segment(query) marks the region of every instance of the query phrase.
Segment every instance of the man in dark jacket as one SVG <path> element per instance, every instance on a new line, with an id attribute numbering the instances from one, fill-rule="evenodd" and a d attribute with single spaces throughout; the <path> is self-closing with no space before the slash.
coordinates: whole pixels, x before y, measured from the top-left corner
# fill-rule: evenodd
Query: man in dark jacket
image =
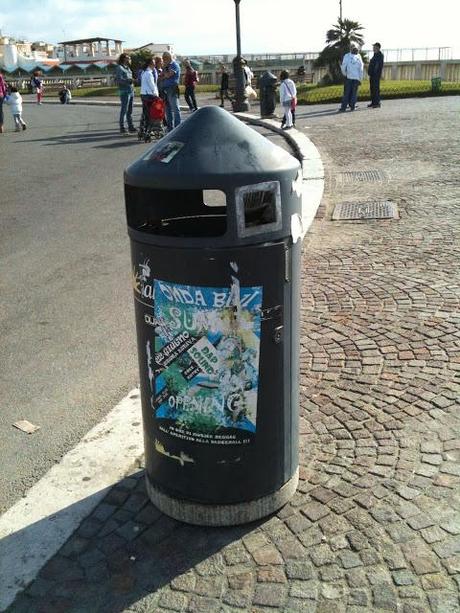
<path id="1" fill-rule="evenodd" d="M 383 69 L 384 61 L 384 57 L 381 51 L 381 44 L 377 42 L 373 46 L 373 50 L 374 54 L 369 63 L 368 68 L 368 73 L 370 80 L 370 87 L 371 101 L 368 107 L 374 108 L 378 108 L 381 106 L 380 99 L 380 81 Z"/>

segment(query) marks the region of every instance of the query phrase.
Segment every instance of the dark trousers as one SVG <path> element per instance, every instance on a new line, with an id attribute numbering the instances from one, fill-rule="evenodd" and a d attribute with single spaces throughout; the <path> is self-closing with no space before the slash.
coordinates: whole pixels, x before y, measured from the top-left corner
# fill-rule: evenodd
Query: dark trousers
<path id="1" fill-rule="evenodd" d="M 197 110 L 197 105 L 195 95 L 195 88 L 192 86 L 186 86 L 185 89 L 184 97 L 186 102 L 189 107 L 190 110 Z"/>
<path id="2" fill-rule="evenodd" d="M 370 87 L 371 103 L 376 106 L 380 105 L 380 78 L 374 77 L 370 77 Z"/>
<path id="3" fill-rule="evenodd" d="M 358 80 L 350 79 L 347 78 L 344 85 L 344 92 L 341 106 L 341 110 L 345 111 L 348 105 L 351 109 L 354 110 L 356 104 L 358 88 L 360 83 Z"/>
<path id="4" fill-rule="evenodd" d="M 230 95 L 229 96 L 229 92 L 228 88 L 224 88 L 226 89 L 220 89 L 220 93 L 221 105 L 223 108 L 224 104 L 224 98 L 232 102 L 232 99 Z"/>

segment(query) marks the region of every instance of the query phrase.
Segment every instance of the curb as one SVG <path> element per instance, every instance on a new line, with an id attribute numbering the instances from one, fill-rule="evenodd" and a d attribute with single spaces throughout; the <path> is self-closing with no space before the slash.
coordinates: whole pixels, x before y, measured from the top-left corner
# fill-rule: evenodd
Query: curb
<path id="1" fill-rule="evenodd" d="M 140 394 L 138 389 L 134 389 L 98 424 L 39 481 L 28 491 L 26 495 L 0 517 L 0 611 L 4 611 L 14 600 L 17 594 L 30 584 L 47 561 L 51 559 L 84 520 L 102 500 L 112 486 L 125 476 L 128 471 L 136 465 L 144 450 L 143 445 Z"/>
<path id="2" fill-rule="evenodd" d="M 120 107 L 120 101 L 104 101 L 78 100 L 72 99 L 68 105 L 62 103 L 58 100 L 43 100 L 42 105 L 57 105 L 65 107 L 71 105 L 103 106 L 114 107 Z M 23 104 L 30 104 L 37 105 L 36 101 L 32 100 L 23 100 Z M 133 107 L 142 108 L 142 103 L 138 102 L 133 102 Z M 189 111 L 188 107 L 180 106 L 180 111 Z"/>

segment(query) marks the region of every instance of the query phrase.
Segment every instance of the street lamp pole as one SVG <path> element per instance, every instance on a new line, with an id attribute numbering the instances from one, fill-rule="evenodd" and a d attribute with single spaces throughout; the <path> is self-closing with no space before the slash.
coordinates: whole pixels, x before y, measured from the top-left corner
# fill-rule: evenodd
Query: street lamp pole
<path id="1" fill-rule="evenodd" d="M 240 0 L 234 0 L 235 5 L 236 27 L 237 54 L 233 61 L 233 69 L 235 80 L 235 97 L 232 104 L 234 112 L 244 112 L 249 111 L 249 104 L 245 92 L 245 84 L 241 53 L 240 17 L 239 8 Z"/>

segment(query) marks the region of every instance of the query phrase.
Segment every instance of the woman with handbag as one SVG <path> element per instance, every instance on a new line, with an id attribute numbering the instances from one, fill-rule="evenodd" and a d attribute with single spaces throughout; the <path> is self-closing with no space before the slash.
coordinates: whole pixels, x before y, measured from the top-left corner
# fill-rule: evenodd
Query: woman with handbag
<path id="1" fill-rule="evenodd" d="M 297 92 L 295 84 L 289 77 L 289 71 L 284 70 L 280 73 L 280 79 L 281 83 L 280 88 L 280 101 L 283 108 L 284 114 L 283 120 L 281 126 L 284 130 L 290 129 L 294 126 L 293 111 L 295 119 L 295 110 L 297 103 Z"/>

